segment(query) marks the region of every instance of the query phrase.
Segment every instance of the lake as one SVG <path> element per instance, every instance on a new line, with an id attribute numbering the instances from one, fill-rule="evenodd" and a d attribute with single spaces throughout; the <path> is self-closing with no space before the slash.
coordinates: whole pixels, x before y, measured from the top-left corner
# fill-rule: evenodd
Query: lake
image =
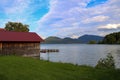
<path id="1" fill-rule="evenodd" d="M 95 66 L 100 58 L 102 58 L 106 57 L 107 54 L 110 53 L 112 54 L 115 60 L 115 64 L 117 68 L 120 68 L 120 45 L 101 45 L 93 44 L 95 45 L 89 44 L 41 44 L 41 49 L 59 49 L 59 52 L 57 53 L 49 53 L 49 55 L 46 53 L 40 53 L 40 58 L 44 60 L 48 60 L 48 56 L 49 58 L 49 60 L 53 62 L 71 63 L 73 64 L 84 65 Z"/>

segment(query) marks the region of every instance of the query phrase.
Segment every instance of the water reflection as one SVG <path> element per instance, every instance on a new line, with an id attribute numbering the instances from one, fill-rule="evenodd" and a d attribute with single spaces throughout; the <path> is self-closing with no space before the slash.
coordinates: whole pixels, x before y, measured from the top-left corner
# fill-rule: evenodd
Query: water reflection
<path id="1" fill-rule="evenodd" d="M 120 67 L 120 46 L 118 45 L 95 45 L 79 44 L 42 44 L 41 47 L 43 49 L 57 49 L 55 48 L 59 49 L 60 52 L 58 53 L 50 53 L 49 56 L 50 61 L 56 62 L 71 63 L 81 65 L 86 65 L 95 66 L 97 62 L 100 58 L 102 58 L 106 57 L 107 54 L 110 53 L 112 54 L 115 60 L 117 68 L 118 67 Z M 48 55 L 44 53 L 41 53 L 41 57 L 42 59 L 46 60 L 48 59 Z"/>

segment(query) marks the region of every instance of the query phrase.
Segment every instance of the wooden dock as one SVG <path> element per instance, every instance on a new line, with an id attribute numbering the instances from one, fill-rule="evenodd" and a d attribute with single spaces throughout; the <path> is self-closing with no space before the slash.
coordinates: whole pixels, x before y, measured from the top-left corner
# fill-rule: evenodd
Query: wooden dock
<path id="1" fill-rule="evenodd" d="M 43 53 L 48 53 L 59 52 L 59 50 L 57 49 L 41 49 L 40 52 Z"/>

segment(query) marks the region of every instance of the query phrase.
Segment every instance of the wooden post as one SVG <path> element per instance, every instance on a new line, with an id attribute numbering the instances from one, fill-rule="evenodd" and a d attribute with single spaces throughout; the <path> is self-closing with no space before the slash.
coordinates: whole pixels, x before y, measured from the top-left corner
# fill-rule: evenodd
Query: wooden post
<path id="1" fill-rule="evenodd" d="M 2 43 L 0 43 L 0 50 L 2 50 Z"/>
<path id="2" fill-rule="evenodd" d="M 49 52 L 47 52 L 48 56 L 48 62 L 49 60 Z"/>

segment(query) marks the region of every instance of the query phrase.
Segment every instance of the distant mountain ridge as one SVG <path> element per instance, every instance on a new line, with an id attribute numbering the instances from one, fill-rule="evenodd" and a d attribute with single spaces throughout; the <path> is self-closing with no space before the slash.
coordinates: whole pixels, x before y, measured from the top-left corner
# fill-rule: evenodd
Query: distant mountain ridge
<path id="1" fill-rule="evenodd" d="M 102 40 L 103 40 L 104 37 L 99 36 L 95 35 L 84 35 L 78 38 L 82 43 L 88 43 L 88 42 L 93 40 L 94 41 L 98 42 Z"/>
<path id="2" fill-rule="evenodd" d="M 69 37 L 63 38 L 63 39 L 55 36 L 51 36 L 45 39 L 45 42 L 42 43 L 49 44 L 63 44 L 76 43 L 82 43 L 80 44 L 84 43 L 88 43 L 90 41 L 94 41 L 98 42 L 102 40 L 103 40 L 104 37 L 99 36 L 95 35 L 84 35 L 76 39 L 73 39 Z"/>

